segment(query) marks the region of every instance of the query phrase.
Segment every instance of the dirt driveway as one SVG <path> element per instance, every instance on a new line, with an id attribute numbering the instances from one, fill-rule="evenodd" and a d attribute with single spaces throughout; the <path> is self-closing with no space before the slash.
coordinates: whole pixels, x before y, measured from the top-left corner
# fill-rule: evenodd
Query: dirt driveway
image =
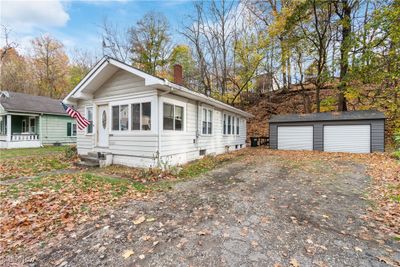
<path id="1" fill-rule="evenodd" d="M 173 188 L 146 201 L 132 201 L 102 217 L 99 221 L 83 226 L 79 231 L 72 233 L 70 238 L 27 261 L 34 266 L 46 266 L 50 265 L 69 266 L 226 266 L 378 266 L 396 265 L 400 260 L 399 244 L 378 234 L 375 223 L 364 219 L 368 204 L 363 195 L 369 183 L 364 166 L 353 161 L 341 160 L 307 162 L 303 164 L 293 163 L 278 155 L 250 160 L 239 160 L 195 179 L 177 184 Z"/>

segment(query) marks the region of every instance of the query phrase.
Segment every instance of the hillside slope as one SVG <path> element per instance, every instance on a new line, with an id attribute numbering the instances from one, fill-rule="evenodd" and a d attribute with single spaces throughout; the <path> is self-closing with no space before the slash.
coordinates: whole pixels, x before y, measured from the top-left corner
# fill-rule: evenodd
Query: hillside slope
<path id="1" fill-rule="evenodd" d="M 282 114 L 297 113 L 302 114 L 312 112 L 316 112 L 316 107 L 315 102 L 316 96 L 314 88 L 309 84 L 303 91 L 298 86 L 286 91 L 281 90 L 277 91 L 269 92 L 265 94 L 249 94 L 247 102 L 242 108 L 255 116 L 254 118 L 248 120 L 247 127 L 247 132 L 248 136 L 268 136 L 268 122 L 270 117 L 275 114 Z M 376 109 L 384 112 L 387 118 L 386 125 L 386 141 L 390 146 L 393 141 L 393 134 L 400 123 L 400 116 L 399 112 L 393 111 L 387 106 L 380 103 L 377 96 L 374 94 L 372 89 L 365 88 L 362 93 L 349 99 L 348 104 L 348 111 L 357 110 Z M 332 86 L 328 86 L 320 92 L 321 102 L 321 112 L 336 111 L 337 90 Z M 379 99 L 386 97 L 381 95 Z"/>

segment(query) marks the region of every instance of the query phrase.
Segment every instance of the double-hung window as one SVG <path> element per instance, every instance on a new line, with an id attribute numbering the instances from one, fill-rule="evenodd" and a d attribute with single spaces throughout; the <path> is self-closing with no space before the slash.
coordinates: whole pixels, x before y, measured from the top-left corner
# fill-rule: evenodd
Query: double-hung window
<path id="1" fill-rule="evenodd" d="M 127 105 L 120 105 L 116 106 L 112 106 L 112 130 L 117 131 L 127 131 L 129 128 L 129 106 Z"/>
<path id="2" fill-rule="evenodd" d="M 142 130 L 146 131 L 151 130 L 151 102 L 147 102 L 143 103 L 136 103 L 131 105 L 131 130 Z"/>
<path id="3" fill-rule="evenodd" d="M 204 108 L 203 107 L 203 112 L 202 129 L 202 134 L 212 134 L 212 118 L 213 118 L 212 114 L 212 110 Z"/>
<path id="4" fill-rule="evenodd" d="M 184 126 L 183 124 L 184 114 L 184 108 L 181 106 L 171 104 L 167 103 L 163 103 L 163 129 L 165 130 L 169 130 L 182 131 Z"/>
<path id="5" fill-rule="evenodd" d="M 226 130 L 227 125 L 226 118 L 227 120 L 227 115 L 225 114 L 223 114 L 223 134 L 225 135 L 227 131 Z"/>
<path id="6" fill-rule="evenodd" d="M 237 118 L 233 117 L 232 118 L 232 133 L 234 136 L 235 132 L 235 119 Z"/>
<path id="7" fill-rule="evenodd" d="M 67 137 L 72 137 L 76 136 L 77 132 L 77 130 L 76 123 L 74 123 L 68 122 L 67 125 Z"/>
<path id="8" fill-rule="evenodd" d="M 236 130 L 236 134 L 239 135 L 240 123 L 239 117 L 238 119 L 237 117 Z"/>
<path id="9" fill-rule="evenodd" d="M 6 135 L 7 133 L 7 116 L 0 116 L 0 135 Z"/>
<path id="10" fill-rule="evenodd" d="M 90 121 L 90 124 L 87 126 L 86 131 L 87 134 L 92 134 L 93 132 L 93 107 L 86 107 L 86 119 Z"/>
<path id="11" fill-rule="evenodd" d="M 232 130 L 231 121 L 231 117 L 232 116 L 228 115 L 228 134 L 231 134 L 231 128 Z"/>

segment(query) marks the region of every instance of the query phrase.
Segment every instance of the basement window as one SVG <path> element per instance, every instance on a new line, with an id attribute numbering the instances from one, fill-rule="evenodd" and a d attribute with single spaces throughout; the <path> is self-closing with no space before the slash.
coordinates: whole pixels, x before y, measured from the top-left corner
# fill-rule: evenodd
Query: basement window
<path id="1" fill-rule="evenodd" d="M 202 149 L 199 151 L 199 155 L 202 156 L 206 155 L 206 149 Z"/>

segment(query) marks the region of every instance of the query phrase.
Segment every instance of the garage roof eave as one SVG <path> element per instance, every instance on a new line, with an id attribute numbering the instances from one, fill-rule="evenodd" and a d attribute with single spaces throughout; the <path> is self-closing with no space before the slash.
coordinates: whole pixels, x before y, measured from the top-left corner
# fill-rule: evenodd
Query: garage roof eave
<path id="1" fill-rule="evenodd" d="M 324 112 L 320 113 L 300 114 L 274 115 L 273 115 L 269 121 L 269 123 L 289 123 L 302 122 L 325 121 L 334 121 L 357 120 L 368 120 L 385 119 L 384 113 L 374 110 L 364 110 L 362 111 L 358 111 L 336 112 Z"/>

